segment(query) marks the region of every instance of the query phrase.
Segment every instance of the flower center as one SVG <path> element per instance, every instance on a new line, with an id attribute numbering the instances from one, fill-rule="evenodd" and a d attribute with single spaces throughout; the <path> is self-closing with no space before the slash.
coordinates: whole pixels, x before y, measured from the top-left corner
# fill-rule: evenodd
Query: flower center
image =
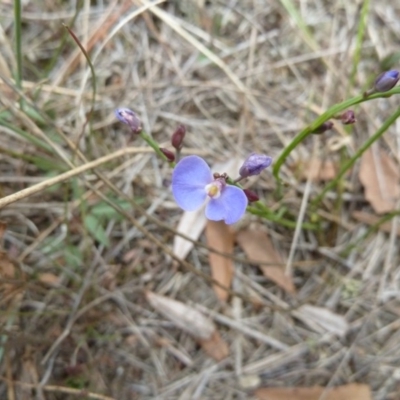
<path id="1" fill-rule="evenodd" d="M 205 186 L 205 190 L 207 194 L 210 198 L 216 199 L 216 198 L 220 197 L 222 189 L 225 187 L 225 181 L 217 178 L 217 179 L 210 183 Z"/>

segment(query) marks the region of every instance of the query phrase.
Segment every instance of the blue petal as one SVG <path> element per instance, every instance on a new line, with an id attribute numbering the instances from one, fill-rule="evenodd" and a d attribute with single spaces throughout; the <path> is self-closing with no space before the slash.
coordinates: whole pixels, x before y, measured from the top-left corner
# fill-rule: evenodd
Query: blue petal
<path id="1" fill-rule="evenodd" d="M 228 184 L 223 190 L 220 197 L 216 199 L 211 199 L 206 208 L 206 217 L 211 220 L 217 221 L 220 220 L 224 220 L 226 224 L 232 224 L 238 221 L 245 213 L 248 202 L 247 198 L 242 189 Z"/>
<path id="2" fill-rule="evenodd" d="M 172 177 L 172 191 L 176 202 L 184 211 L 193 211 L 199 208 L 204 202 L 206 200 L 207 194 L 204 187 L 213 180 L 213 177 L 210 169 L 206 162 L 200 157 L 192 155 L 184 158 L 175 166 Z"/>

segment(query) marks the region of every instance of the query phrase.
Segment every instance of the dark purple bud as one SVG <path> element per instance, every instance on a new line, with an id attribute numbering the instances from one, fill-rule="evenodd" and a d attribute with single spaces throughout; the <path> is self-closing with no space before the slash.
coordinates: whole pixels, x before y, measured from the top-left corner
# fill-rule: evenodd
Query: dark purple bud
<path id="1" fill-rule="evenodd" d="M 255 192 L 248 189 L 244 189 L 243 191 L 245 194 L 249 202 L 250 203 L 255 202 L 259 200 L 259 197 Z"/>
<path id="2" fill-rule="evenodd" d="M 127 108 L 120 108 L 115 110 L 115 114 L 118 119 L 123 123 L 128 125 L 134 133 L 140 133 L 142 129 L 141 122 L 135 113 L 131 110 Z"/>
<path id="3" fill-rule="evenodd" d="M 315 134 L 321 134 L 333 128 L 333 124 L 331 121 L 327 121 L 315 129 L 310 133 Z"/>
<path id="4" fill-rule="evenodd" d="M 180 150 L 182 148 L 183 144 L 183 140 L 185 136 L 186 132 L 186 127 L 183 125 L 179 125 L 173 134 L 171 138 L 171 143 L 172 145 L 176 150 Z"/>
<path id="5" fill-rule="evenodd" d="M 355 113 L 352 110 L 348 110 L 346 111 L 340 115 L 338 119 L 343 123 L 341 124 L 347 125 L 354 124 L 356 121 Z"/>
<path id="6" fill-rule="evenodd" d="M 272 158 L 268 156 L 261 154 L 252 153 L 245 161 L 239 171 L 239 175 L 243 178 L 247 178 L 247 177 L 260 174 L 264 169 L 270 166 L 272 162 Z"/>
<path id="7" fill-rule="evenodd" d="M 393 88 L 397 83 L 399 81 L 400 75 L 399 71 L 395 70 L 392 70 L 384 72 L 377 77 L 374 84 L 374 88 L 376 92 L 385 92 Z"/>
<path id="8" fill-rule="evenodd" d="M 170 162 L 174 162 L 175 160 L 175 156 L 173 152 L 165 148 L 159 148 L 159 149 L 165 156 Z"/>

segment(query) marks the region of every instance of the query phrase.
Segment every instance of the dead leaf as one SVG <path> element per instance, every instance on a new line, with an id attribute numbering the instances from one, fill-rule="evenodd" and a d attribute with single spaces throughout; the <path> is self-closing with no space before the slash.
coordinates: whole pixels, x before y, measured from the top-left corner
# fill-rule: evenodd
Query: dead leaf
<path id="1" fill-rule="evenodd" d="M 305 161 L 301 161 L 295 165 L 295 169 L 298 174 L 300 179 L 305 180 L 309 179 L 313 182 L 317 182 L 326 181 L 332 180 L 337 174 L 339 168 L 337 164 L 332 160 L 328 159 L 324 160 L 317 158 L 313 158 Z"/>
<path id="2" fill-rule="evenodd" d="M 11 261 L 7 254 L 7 253 L 0 251 L 0 302 L 11 300 L 17 296 L 18 296 L 22 289 L 23 291 L 21 284 L 25 277 L 24 273 L 19 269 L 15 263 Z"/>
<path id="3" fill-rule="evenodd" d="M 275 265 L 260 265 L 260 268 L 265 276 L 289 293 L 294 294 L 296 290 L 291 278 L 284 273 L 283 261 L 279 253 L 275 249 L 267 234 L 263 231 L 259 230 L 243 230 L 237 234 L 237 240 L 240 246 L 245 252 L 249 260 L 249 262 L 253 264 L 264 263 L 277 264 Z"/>
<path id="4" fill-rule="evenodd" d="M 221 360 L 229 355 L 229 349 L 226 343 L 224 342 L 212 321 L 202 313 L 194 308 L 176 300 L 147 291 L 146 297 L 150 304 L 161 314 L 172 322 L 179 328 L 191 335 L 203 348 L 206 353 L 217 361 Z"/>
<path id="5" fill-rule="evenodd" d="M 202 347 L 205 352 L 216 361 L 220 361 L 224 359 L 229 356 L 229 348 L 227 344 L 221 337 L 218 331 L 216 329 L 209 340 L 200 340 L 198 341 Z"/>
<path id="6" fill-rule="evenodd" d="M 326 308 L 318 307 L 306 304 L 304 304 L 294 311 L 292 311 L 292 315 L 301 320 L 310 327 L 316 331 L 322 333 L 329 332 L 338 335 L 339 337 L 343 337 L 349 329 L 348 323 L 344 317 L 333 312 Z"/>
<path id="7" fill-rule="evenodd" d="M 224 253 L 233 254 L 234 236 L 229 227 L 222 221 L 208 221 L 206 227 L 206 238 L 209 247 Z M 230 288 L 234 271 L 234 267 L 232 259 L 210 251 L 209 254 L 209 261 L 211 270 L 211 274 L 214 279 L 226 287 Z M 214 290 L 218 298 L 223 301 L 226 301 L 229 295 L 227 291 L 218 286 L 214 285 Z"/>
<path id="8" fill-rule="evenodd" d="M 375 215 L 370 214 L 370 213 L 359 211 L 355 211 L 351 214 L 354 219 L 355 219 L 360 222 L 370 225 L 374 225 L 378 223 L 381 219 L 381 218 Z M 377 229 L 383 232 L 390 233 L 392 229 L 392 223 L 390 220 L 379 225 Z M 397 228 L 397 236 L 400 236 L 400 226 L 398 227 Z"/>
<path id="9" fill-rule="evenodd" d="M 400 174 L 398 166 L 389 156 L 386 152 L 379 148 L 374 147 L 365 151 L 361 158 L 359 178 L 365 189 L 365 196 L 373 208 L 376 213 L 380 214 L 392 211 L 396 209 L 396 204 L 400 197 Z"/>
<path id="10" fill-rule="evenodd" d="M 294 388 L 261 388 L 255 391 L 255 397 L 259 400 L 339 400 L 372 400 L 372 396 L 371 391 L 368 385 L 360 384 L 349 384 L 334 388 L 326 389 L 322 387 L 318 386 L 307 388 L 296 387 Z"/>
<path id="11" fill-rule="evenodd" d="M 5 231 L 7 227 L 7 224 L 5 222 L 1 221 L 0 222 L 0 241 L 1 241 L 4 235 Z"/>
<path id="12" fill-rule="evenodd" d="M 177 228 L 177 232 L 186 236 L 195 241 L 199 238 L 206 225 L 207 220 L 204 211 L 205 206 L 195 212 L 184 212 L 180 220 Z M 243 159 L 232 159 L 225 163 L 217 163 L 212 167 L 212 171 L 222 173 L 226 172 L 229 176 L 237 176 L 239 169 L 243 162 Z M 174 236 L 173 251 L 176 256 L 181 259 L 185 259 L 192 249 L 194 244 L 178 235 Z"/>
<path id="13" fill-rule="evenodd" d="M 41 273 L 38 278 L 40 282 L 50 286 L 59 286 L 61 282 L 60 277 L 52 273 Z"/>

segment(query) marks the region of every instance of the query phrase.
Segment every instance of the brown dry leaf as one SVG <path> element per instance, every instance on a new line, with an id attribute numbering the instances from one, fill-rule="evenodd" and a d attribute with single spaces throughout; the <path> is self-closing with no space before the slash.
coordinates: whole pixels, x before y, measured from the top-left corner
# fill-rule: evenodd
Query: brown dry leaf
<path id="1" fill-rule="evenodd" d="M 1 221 L 0 222 L 0 241 L 1 241 L 4 235 L 5 231 L 7 227 L 7 224 L 5 222 Z"/>
<path id="2" fill-rule="evenodd" d="M 38 278 L 40 282 L 50 286 L 59 286 L 61 282 L 59 277 L 56 275 L 52 273 L 41 273 Z"/>
<path id="3" fill-rule="evenodd" d="M 370 148 L 362 155 L 361 160 L 359 178 L 365 189 L 365 196 L 373 208 L 375 212 L 379 214 L 389 212 L 396 209 L 396 204 L 400 197 L 400 173 L 397 165 L 389 156 L 386 152 L 381 149 Z"/>
<path id="4" fill-rule="evenodd" d="M 172 322 L 179 328 L 191 335 L 203 348 L 208 355 L 219 361 L 229 355 L 229 351 L 228 347 L 219 334 L 213 322 L 202 313 L 194 308 L 176 300 L 147 291 L 146 297 L 150 304 L 161 314 Z"/>
<path id="5" fill-rule="evenodd" d="M 0 302 L 6 302 L 15 298 L 23 291 L 21 284 L 21 281 L 24 280 L 25 276 L 17 266 L 17 265 L 13 263 L 5 252 L 0 251 Z"/>
<path id="6" fill-rule="evenodd" d="M 301 179 L 306 180 L 310 179 L 313 182 L 327 181 L 331 180 L 336 176 L 338 171 L 338 167 L 336 163 L 332 160 L 324 160 L 316 158 L 312 158 L 311 160 L 306 161 L 302 161 L 296 166 L 296 170 L 298 170 Z"/>
<path id="7" fill-rule="evenodd" d="M 237 240 L 242 249 L 245 251 L 250 263 L 254 264 L 261 263 L 276 263 L 276 266 L 261 265 L 260 268 L 265 276 L 289 293 L 294 294 L 296 290 L 291 278 L 284 273 L 283 261 L 279 253 L 275 249 L 267 234 L 263 231 L 257 230 L 243 230 L 237 234 Z"/>
<path id="8" fill-rule="evenodd" d="M 6 253 L 1 251 L 0 252 L 0 277 L 3 279 L 14 279 L 15 277 L 15 268 L 14 264 L 10 261 Z"/>
<path id="9" fill-rule="evenodd" d="M 220 361 L 224 359 L 229 356 L 229 348 L 227 344 L 221 337 L 218 331 L 216 329 L 209 340 L 197 340 L 202 347 L 205 352 L 216 361 Z"/>
<path id="10" fill-rule="evenodd" d="M 378 223 L 379 222 L 381 218 L 366 212 L 359 211 L 355 211 L 351 214 L 354 219 L 355 219 L 360 222 L 370 225 L 374 225 Z M 388 221 L 383 223 L 378 226 L 378 229 L 383 232 L 390 233 L 392 229 L 392 222 Z M 400 236 L 400 226 L 398 227 L 397 228 L 397 236 Z"/>
<path id="11" fill-rule="evenodd" d="M 229 227 L 222 221 L 208 221 L 206 227 L 206 238 L 209 247 L 224 253 L 233 254 L 234 236 Z M 217 281 L 226 287 L 230 288 L 234 271 L 234 267 L 232 259 L 209 251 L 209 260 L 212 277 Z M 214 290 L 218 298 L 223 301 L 227 300 L 229 293 L 225 290 L 218 286 L 214 285 Z"/>
<path id="12" fill-rule="evenodd" d="M 307 388 L 302 388 L 298 387 L 292 388 L 261 388 L 255 391 L 255 397 L 260 400 L 318 400 L 322 399 L 327 400 L 372 400 L 372 397 L 370 389 L 368 385 L 360 384 L 349 384 L 330 389 L 326 389 L 318 386 Z"/>

